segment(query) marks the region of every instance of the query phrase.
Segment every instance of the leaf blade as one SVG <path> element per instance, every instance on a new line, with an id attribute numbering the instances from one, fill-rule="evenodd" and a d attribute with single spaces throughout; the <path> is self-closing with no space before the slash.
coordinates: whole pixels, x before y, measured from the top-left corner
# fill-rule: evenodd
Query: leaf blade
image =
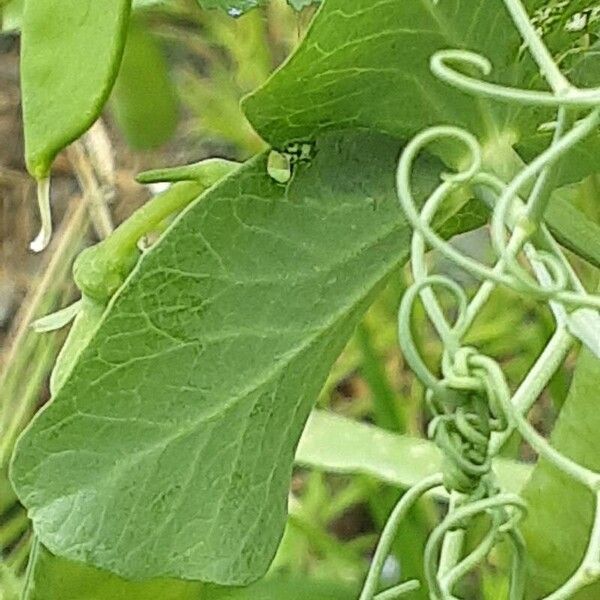
<path id="1" fill-rule="evenodd" d="M 243 104 L 247 116 L 261 136 L 275 146 L 281 148 L 291 141 L 312 139 L 326 129 L 363 127 L 406 139 L 424 127 L 441 123 L 451 123 L 464 126 L 487 139 L 496 136 L 498 131 L 515 129 L 510 124 L 512 113 L 503 106 L 473 99 L 438 81 L 430 72 L 429 59 L 437 49 L 453 47 L 478 51 L 490 58 L 494 65 L 494 80 L 513 83 L 531 73 L 530 59 L 517 60 L 521 41 L 501 3 L 452 1 L 443 3 L 386 1 L 374 3 L 363 0 L 328 0 L 320 8 L 302 44 L 287 62 L 259 89 L 245 98 Z M 515 63 L 519 63 L 519 72 L 515 73 Z"/>
<path id="2" fill-rule="evenodd" d="M 393 139 L 350 134 L 324 140 L 311 164 L 300 167 L 289 187 L 281 186 L 267 176 L 265 154 L 239 170 L 186 210 L 159 243 L 148 252 L 114 300 L 90 343 L 49 406 L 40 413 L 18 443 L 12 467 L 12 481 L 29 511 L 40 539 L 52 551 L 69 559 L 82 560 L 129 578 L 162 576 L 198 579 L 227 585 L 247 583 L 263 575 L 276 549 L 285 522 L 288 487 L 295 444 L 330 367 L 379 286 L 407 255 L 410 233 L 394 194 L 394 168 L 400 145 Z M 431 187 L 440 163 L 426 160 L 419 171 L 420 189 Z M 188 524 L 183 532 L 180 518 Z"/>
<path id="3" fill-rule="evenodd" d="M 21 75 L 27 168 L 37 178 L 45 178 L 57 153 L 86 131 L 98 117 L 115 81 L 124 47 L 131 0 L 112 0 L 101 3 L 77 0 L 50 0 L 46 2 L 26 0 L 24 8 L 22 34 Z"/>

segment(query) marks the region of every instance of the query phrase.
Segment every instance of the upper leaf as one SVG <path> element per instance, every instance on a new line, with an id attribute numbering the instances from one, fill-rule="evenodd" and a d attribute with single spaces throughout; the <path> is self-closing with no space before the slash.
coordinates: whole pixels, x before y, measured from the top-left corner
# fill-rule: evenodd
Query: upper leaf
<path id="1" fill-rule="evenodd" d="M 520 116 L 503 105 L 477 101 L 437 80 L 430 72 L 429 61 L 434 51 L 444 48 L 463 48 L 479 52 L 490 58 L 494 66 L 493 80 L 511 84 L 532 75 L 531 61 L 519 49 L 522 42 L 502 2 L 483 0 L 413 0 L 372 2 L 368 0 L 327 0 L 320 9 L 305 39 L 294 55 L 261 89 L 247 97 L 244 103 L 247 115 L 259 133 L 273 145 L 281 147 L 293 140 L 311 139 L 326 128 L 364 127 L 406 138 L 426 126 L 443 123 L 460 124 L 487 138 L 502 132 L 508 137 L 516 134 L 514 121 Z"/>
<path id="2" fill-rule="evenodd" d="M 13 485 L 31 515 L 37 535 L 56 554 L 105 568 L 129 578 L 170 576 L 241 585 L 263 575 L 277 547 L 285 523 L 287 495 L 294 451 L 306 419 L 331 366 L 381 282 L 407 257 L 410 234 L 394 193 L 394 169 L 400 145 L 388 138 L 347 135 L 320 140 L 313 162 L 300 166 L 290 186 L 277 185 L 267 174 L 264 154 L 225 180 L 187 210 L 143 258 L 111 304 L 92 339 L 52 403 L 38 415 L 18 443 L 12 469 Z M 416 183 L 418 190 L 429 188 L 440 167 L 437 162 L 423 162 Z"/>
<path id="3" fill-rule="evenodd" d="M 486 0 L 384 0 L 378 3 L 367 0 L 325 0 L 302 43 L 286 63 L 260 88 L 243 100 L 246 114 L 259 134 L 275 147 L 284 148 L 289 142 L 310 140 L 325 130 L 361 127 L 407 139 L 426 127 L 441 124 L 452 124 L 464 127 L 479 137 L 488 169 L 497 167 L 495 160 L 514 145 L 527 160 L 549 145 L 551 132 L 538 133 L 538 126 L 557 118 L 550 110 L 503 103 L 470 96 L 437 79 L 431 72 L 430 59 L 437 50 L 452 48 L 474 51 L 490 59 L 493 69 L 489 81 L 529 89 L 549 89 L 541 77 L 503 3 Z M 577 146 L 572 160 L 562 162 L 558 184 L 576 181 L 599 168 L 599 136 L 595 135 Z M 565 23 L 585 2 L 570 2 L 566 7 L 560 2 L 560 18 L 548 28 L 546 41 L 557 56 L 567 52 L 575 41 L 564 30 Z M 546 0 L 528 0 L 525 4 L 532 18 L 538 17 L 547 5 Z M 440 156 L 453 167 L 462 159 L 455 151 L 444 148 Z M 588 54 L 579 52 L 577 62 Z M 584 70 L 590 72 L 588 58 Z"/>
<path id="4" fill-rule="evenodd" d="M 99 3 L 92 0 L 25 0 L 22 31 L 21 74 L 27 168 L 36 178 L 46 177 L 57 153 L 87 130 L 98 117 L 111 90 L 118 71 L 125 43 L 131 0 L 105 0 Z"/>

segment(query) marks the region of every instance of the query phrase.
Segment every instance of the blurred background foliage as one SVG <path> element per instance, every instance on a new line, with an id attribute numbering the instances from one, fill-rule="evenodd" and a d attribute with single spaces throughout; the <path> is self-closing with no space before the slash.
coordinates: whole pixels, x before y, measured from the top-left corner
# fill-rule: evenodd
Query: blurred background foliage
<path id="1" fill-rule="evenodd" d="M 217 11 L 201 11 L 194 0 L 178 0 L 137 11 L 131 28 L 122 68 L 103 119 L 115 164 L 113 180 L 108 181 L 108 210 L 115 223 L 122 221 L 154 191 L 134 183 L 135 174 L 143 169 L 192 162 L 212 155 L 243 160 L 265 147 L 248 123 L 238 105 L 241 97 L 261 84 L 288 55 L 302 37 L 316 8 L 311 5 L 297 14 L 282 0 L 275 0 L 236 19 Z M 97 224 L 82 200 L 79 186 L 83 168 L 70 153 L 62 153 L 54 169 L 54 202 L 57 231 L 50 250 L 38 257 L 26 251 L 36 229 L 32 185 L 24 170 L 18 82 L 19 35 L 11 31 L 13 2 L 5 14 L 5 31 L 0 36 L 0 433 L 2 444 L 0 471 L 0 599 L 16 598 L 31 544 L 28 520 L 7 482 L 7 462 L 14 439 L 33 414 L 48 398 L 48 376 L 65 332 L 38 335 L 29 326 L 32 320 L 68 304 L 75 297 L 69 273 L 74 255 L 97 239 Z M 364 475 L 344 476 L 297 468 L 292 482 L 289 522 L 270 576 L 288 578 L 254 593 L 254 598 L 344 598 L 353 597 L 365 573 L 379 532 L 401 491 Z M 423 436 L 427 424 L 422 389 L 406 367 L 397 347 L 396 320 L 398 300 L 409 279 L 405 269 L 397 274 L 368 313 L 338 361 L 318 402 L 321 407 L 395 432 Z M 535 359 L 552 331 L 551 315 L 538 306 L 499 289 L 480 318 L 470 341 L 485 353 L 501 359 L 510 381 L 518 381 Z M 421 576 L 421 558 L 426 536 L 441 509 L 433 500 L 425 500 L 413 511 L 386 564 L 382 583 L 387 586 L 403 579 Z M 533 418 L 538 429 L 548 431 L 567 392 L 573 362 L 571 358 L 549 387 Z M 504 598 L 506 590 L 493 559 L 479 575 L 486 599 Z M 464 250 L 480 257 L 490 256 L 486 231 L 477 231 L 457 240 Z M 435 337 L 423 314 L 417 316 L 413 327 L 433 362 L 438 351 Z M 594 176 L 572 190 L 582 208 L 597 219 L 591 199 L 598 186 Z M 514 443 L 507 452 L 526 460 L 536 458 L 530 449 Z M 587 282 L 594 275 L 579 267 Z M 303 595 L 291 595 L 290 589 L 303 589 Z M 432 255 L 442 269 L 452 269 Z M 321 589 L 305 587 L 308 579 Z M 422 591 L 410 597 L 424 598 Z"/>

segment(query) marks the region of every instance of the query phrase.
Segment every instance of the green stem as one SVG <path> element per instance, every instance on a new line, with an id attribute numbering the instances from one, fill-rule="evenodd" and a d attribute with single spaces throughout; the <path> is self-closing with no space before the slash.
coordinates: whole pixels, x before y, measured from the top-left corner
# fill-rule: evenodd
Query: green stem
<path id="1" fill-rule="evenodd" d="M 161 223 L 167 219 L 170 215 L 175 214 L 182 210 L 206 188 L 203 184 L 190 181 L 177 183 L 165 192 L 155 196 L 137 210 L 114 231 L 104 242 L 106 251 L 122 255 L 129 255 L 137 246 L 140 239 L 158 228 Z"/>

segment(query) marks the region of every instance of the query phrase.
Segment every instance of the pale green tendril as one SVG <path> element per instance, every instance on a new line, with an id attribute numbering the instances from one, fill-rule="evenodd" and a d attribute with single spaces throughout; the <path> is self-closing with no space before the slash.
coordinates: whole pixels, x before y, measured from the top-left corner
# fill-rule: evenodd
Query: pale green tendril
<path id="1" fill-rule="evenodd" d="M 587 487 L 595 496 L 595 518 L 585 556 L 574 574 L 558 589 L 547 596 L 545 600 L 566 600 L 584 587 L 600 579 L 600 475 L 560 453 L 528 423 L 527 414 L 572 347 L 581 324 L 576 326 L 574 315 L 598 318 L 600 295 L 587 292 L 543 220 L 562 160 L 585 138 L 597 132 L 600 121 L 600 89 L 578 89 L 563 75 L 529 18 L 520 0 L 504 0 L 507 10 L 550 89 L 546 91 L 513 88 L 464 74 L 467 68 L 488 78 L 494 69 L 488 58 L 466 50 L 440 50 L 431 57 L 431 71 L 443 82 L 473 96 L 499 102 L 557 109 L 552 139 L 547 148 L 506 182 L 486 168 L 481 145 L 470 132 L 455 126 L 435 126 L 418 133 L 405 147 L 397 169 L 397 191 L 402 210 L 414 229 L 411 250 L 413 284 L 402 297 L 398 320 L 400 345 L 411 368 L 426 387 L 426 402 L 433 416 L 427 431 L 444 455 L 442 472 L 421 482 L 405 494 L 391 514 L 373 558 L 360 600 L 399 598 L 421 584 L 413 580 L 377 594 L 382 567 L 408 509 L 433 487 L 443 484 L 451 498 L 446 515 L 431 533 L 424 554 L 425 580 L 431 600 L 455 600 L 459 583 L 489 557 L 500 541 L 507 540 L 512 549 L 509 600 L 523 600 L 526 592 L 526 550 L 518 525 L 528 509 L 520 497 L 501 491 L 494 475 L 494 458 L 515 430 L 542 457 L 566 475 Z M 497 285 L 548 304 L 556 321 L 556 332 L 513 394 L 497 361 L 464 344 L 466 335 Z M 457 191 L 466 191 L 491 208 L 490 235 L 497 261 L 490 267 L 464 254 L 434 231 L 432 224 L 442 207 Z M 412 193 L 413 164 L 423 149 L 441 142 L 455 145 L 464 162 L 456 172 L 445 175 L 421 208 Z M 439 337 L 443 349 L 438 373 L 434 372 L 421 355 L 410 327 L 414 306 L 420 300 Z M 444 275 L 430 273 L 425 254 L 432 248 L 481 281 L 471 299 L 463 286 Z M 464 538 L 474 519 L 486 514 L 488 527 L 471 549 L 465 551 Z M 440 300 L 439 293 L 444 292 L 445 307 L 451 299 L 455 316 L 450 322 Z"/>
<path id="2" fill-rule="evenodd" d="M 42 251 L 47 247 L 51 240 L 53 227 L 52 222 L 52 218 L 50 202 L 50 178 L 46 177 L 37 181 L 37 199 L 41 223 L 39 232 L 34 240 L 30 244 L 30 249 L 37 253 Z"/>

